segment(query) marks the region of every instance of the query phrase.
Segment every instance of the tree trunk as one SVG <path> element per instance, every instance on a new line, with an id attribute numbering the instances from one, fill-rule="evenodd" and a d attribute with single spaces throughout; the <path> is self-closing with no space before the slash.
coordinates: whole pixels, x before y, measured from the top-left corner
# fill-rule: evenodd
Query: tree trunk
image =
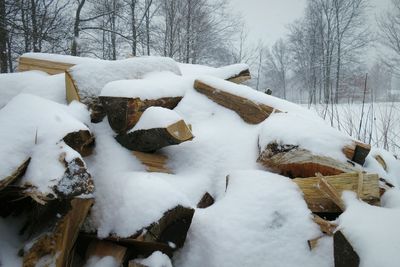
<path id="1" fill-rule="evenodd" d="M 4 73 L 8 72 L 8 62 L 7 43 L 7 29 L 5 0 L 0 0 L 0 73 Z"/>
<path id="2" fill-rule="evenodd" d="M 84 5 L 86 0 L 81 0 L 78 5 L 78 6 L 75 17 L 74 28 L 74 38 L 72 44 L 71 51 L 71 55 L 76 56 L 80 55 L 79 54 L 78 47 L 80 28 L 79 29 L 80 23 L 80 14 L 82 9 Z"/>

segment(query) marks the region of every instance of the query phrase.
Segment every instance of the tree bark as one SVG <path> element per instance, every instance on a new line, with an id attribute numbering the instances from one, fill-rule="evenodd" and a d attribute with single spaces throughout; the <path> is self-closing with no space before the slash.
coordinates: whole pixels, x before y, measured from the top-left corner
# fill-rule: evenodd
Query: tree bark
<path id="1" fill-rule="evenodd" d="M 0 73 L 4 73 L 8 72 L 8 62 L 7 43 L 8 40 L 6 16 L 6 11 L 5 0 L 0 0 Z"/>
<path id="2" fill-rule="evenodd" d="M 71 55 L 76 56 L 80 55 L 79 54 L 78 47 L 78 42 L 80 31 L 80 17 L 81 11 L 84 5 L 86 0 L 81 0 L 78 5 L 78 7 L 76 11 L 74 25 L 74 38 L 72 44 L 71 51 Z"/>

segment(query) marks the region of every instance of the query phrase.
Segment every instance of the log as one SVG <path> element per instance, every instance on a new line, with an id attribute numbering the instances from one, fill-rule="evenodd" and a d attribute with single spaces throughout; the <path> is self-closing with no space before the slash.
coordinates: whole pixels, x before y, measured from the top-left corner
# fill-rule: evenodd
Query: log
<path id="1" fill-rule="evenodd" d="M 371 147 L 369 144 L 365 144 L 357 141 L 353 141 L 352 144 L 345 146 L 342 150 L 345 155 L 348 159 L 361 165 L 361 166 L 364 165 L 366 157 L 367 157 L 370 151 Z"/>
<path id="2" fill-rule="evenodd" d="M 260 123 L 270 116 L 273 112 L 280 112 L 280 111 L 269 106 L 264 104 L 256 103 L 250 100 L 224 91 L 219 88 L 214 88 L 204 83 L 199 80 L 195 80 L 194 87 L 198 92 L 203 94 L 213 101 L 227 108 L 232 110 L 238 114 L 244 121 L 250 124 L 256 124 Z"/>
<path id="3" fill-rule="evenodd" d="M 0 193 L 1 195 L 1 191 L 14 182 L 23 176 L 28 166 L 30 161 L 30 157 L 25 160 L 15 169 L 13 173 L 8 176 L 1 179 L 0 182 Z"/>
<path id="4" fill-rule="evenodd" d="M 309 151 L 293 145 L 279 145 L 274 142 L 267 145 L 267 146 L 261 153 L 257 161 L 265 167 L 280 174 L 291 178 L 298 177 L 312 177 L 316 175 L 316 173 L 320 173 L 325 176 L 351 172 L 356 172 L 359 170 L 349 164 L 341 162 L 332 158 L 313 154 Z"/>
<path id="5" fill-rule="evenodd" d="M 123 246 L 128 247 L 129 253 L 129 258 L 135 258 L 140 255 L 147 257 L 151 255 L 153 252 L 158 250 L 171 257 L 174 250 L 181 248 L 185 241 L 194 213 L 194 209 L 184 207 L 179 205 L 174 208 L 164 213 L 161 219 L 140 230 L 135 234 L 127 238 L 123 238 L 116 236 L 108 236 L 105 240 L 113 242 Z"/>
<path id="6" fill-rule="evenodd" d="M 136 151 L 145 152 L 153 152 L 166 146 L 172 145 L 176 145 L 186 141 L 192 140 L 193 136 L 189 128 L 183 120 L 181 120 L 163 128 L 155 128 L 142 130 L 138 130 L 130 132 L 126 134 L 121 134 L 116 136 L 116 140 L 123 146 L 128 149 Z"/>
<path id="7" fill-rule="evenodd" d="M 173 172 L 167 166 L 168 157 L 165 155 L 158 153 L 145 153 L 137 151 L 133 151 L 133 155 L 145 166 L 147 171 L 150 172 L 156 172 L 167 173 L 172 174 Z"/>
<path id="8" fill-rule="evenodd" d="M 107 256 L 111 256 L 115 259 L 118 264 L 122 266 L 126 256 L 127 248 L 123 246 L 115 244 L 115 243 L 107 241 L 99 240 L 92 240 L 89 245 L 86 252 L 86 261 L 90 259 L 92 256 L 96 256 L 100 258 Z"/>
<path id="9" fill-rule="evenodd" d="M 341 195 L 343 191 L 348 190 L 355 192 L 361 200 L 373 205 L 379 205 L 380 201 L 379 184 L 379 176 L 375 174 L 363 174 L 363 178 L 361 181 L 358 173 L 346 173 L 332 176 L 325 176 L 324 179 L 336 190 L 338 195 Z M 333 202 L 331 197 L 328 196 L 320 190 L 318 186 L 321 180 L 321 177 L 311 177 L 307 178 L 296 178 L 292 180 L 295 182 L 303 192 L 305 201 L 312 212 L 320 212 L 327 213 L 341 212 L 341 209 Z"/>
<path id="10" fill-rule="evenodd" d="M 373 158 L 375 158 L 377 162 L 381 165 L 384 170 L 387 171 L 387 165 L 385 161 L 381 155 L 377 155 Z"/>
<path id="11" fill-rule="evenodd" d="M 317 224 L 318 224 L 322 232 L 327 235 L 332 236 L 333 236 L 334 233 L 337 227 L 337 225 L 333 223 L 322 218 L 315 214 L 313 214 L 313 221 Z"/>
<path id="12" fill-rule="evenodd" d="M 323 236 L 318 237 L 313 239 L 307 240 L 308 245 L 311 252 L 314 248 L 316 248 L 318 244 L 318 242 L 321 238 Z"/>
<path id="13" fill-rule="evenodd" d="M 334 235 L 333 239 L 334 243 L 334 259 L 335 267 L 358 267 L 360 263 L 360 259 L 358 255 L 355 251 L 352 246 L 346 238 L 341 231 L 337 231 Z"/>
<path id="14" fill-rule="evenodd" d="M 206 192 L 198 203 L 197 206 L 197 208 L 206 208 L 214 204 L 214 202 L 215 202 L 213 197 L 207 192 Z"/>
<path id="15" fill-rule="evenodd" d="M 183 97 L 166 97 L 158 99 L 151 99 L 141 100 L 140 98 L 110 97 L 100 96 L 99 98 L 104 108 L 107 118 L 112 129 L 118 134 L 125 133 L 133 127 L 137 123 L 140 118 L 142 114 L 148 107 L 153 106 L 157 106 L 172 109 L 176 107 L 182 98 Z"/>
<path id="16" fill-rule="evenodd" d="M 89 130 L 81 130 L 79 131 L 70 133 L 66 135 L 63 139 L 64 142 L 69 146 L 79 153 L 81 156 L 85 157 L 91 155 L 93 151 L 95 138 L 94 140 L 94 137 Z"/>
<path id="17" fill-rule="evenodd" d="M 236 75 L 231 77 L 225 80 L 239 84 L 250 79 L 251 79 L 251 77 L 249 69 L 241 71 L 238 75 Z"/>
<path id="18" fill-rule="evenodd" d="M 75 65 L 69 63 L 61 62 L 50 60 L 46 60 L 34 58 L 31 58 L 27 56 L 21 56 L 19 58 L 18 71 L 20 72 L 32 70 L 37 70 L 45 72 L 51 75 L 62 73 L 63 73 L 68 69 Z"/>
<path id="19" fill-rule="evenodd" d="M 80 199 L 72 199 L 70 203 L 70 208 L 55 224 L 51 231 L 43 234 L 33 241 L 35 242 L 24 255 L 23 260 L 23 267 L 34 267 L 39 261 L 44 266 L 51 266 L 62 267 L 66 266 L 70 260 L 71 252 L 80 229 L 87 214 L 90 208 L 93 203 L 93 199 Z"/>

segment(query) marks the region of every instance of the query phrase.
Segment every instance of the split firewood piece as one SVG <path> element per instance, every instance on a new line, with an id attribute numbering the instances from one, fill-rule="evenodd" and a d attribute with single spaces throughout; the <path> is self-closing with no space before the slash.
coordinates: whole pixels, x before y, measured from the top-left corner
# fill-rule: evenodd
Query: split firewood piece
<path id="1" fill-rule="evenodd" d="M 317 175 L 318 178 L 319 176 L 318 188 L 320 191 L 324 193 L 343 211 L 345 210 L 345 206 L 339 194 L 335 188 L 335 187 L 330 184 L 326 179 L 322 177 Z M 357 191 L 360 195 L 362 193 L 360 192 L 359 191 L 360 185 L 360 181 L 358 181 L 357 185 Z"/>
<path id="2" fill-rule="evenodd" d="M 100 240 L 92 240 L 89 245 L 86 252 L 86 260 L 89 260 L 91 256 L 96 256 L 100 258 L 107 256 L 111 256 L 115 259 L 118 264 L 122 266 L 123 262 L 124 262 L 127 250 L 127 248 L 123 246 L 116 244 L 112 242 Z"/>
<path id="3" fill-rule="evenodd" d="M 249 69 L 245 69 L 238 74 L 228 78 L 227 81 L 233 82 L 238 84 L 243 83 L 243 82 L 248 80 L 252 78 L 251 77 Z"/>
<path id="4" fill-rule="evenodd" d="M 28 158 L 22 162 L 20 166 L 13 171 L 13 173 L 8 176 L 1 179 L 0 180 L 0 191 L 7 187 L 10 184 L 16 181 L 17 179 L 22 177 L 26 170 L 29 164 L 30 160 L 30 158 Z"/>
<path id="5" fill-rule="evenodd" d="M 315 214 L 313 214 L 313 221 L 317 224 L 318 224 L 322 232 L 327 235 L 332 236 L 337 227 L 337 225 L 333 223 L 322 218 Z"/>
<path id="6" fill-rule="evenodd" d="M 112 241 L 132 249 L 140 255 L 148 256 L 158 250 L 172 257 L 172 252 L 177 249 L 182 247 L 185 241 L 194 213 L 194 209 L 185 207 L 179 205 L 174 208 L 164 213 L 164 215 L 158 221 L 139 231 L 135 234 L 127 238 L 123 238 L 112 236 L 105 239 L 111 241 Z"/>
<path id="7" fill-rule="evenodd" d="M 133 151 L 133 155 L 139 160 L 140 160 L 143 165 L 146 166 L 146 170 L 149 172 L 159 172 L 172 174 L 173 172 L 167 166 L 168 157 L 165 155 L 158 153 L 145 153 L 137 151 Z"/>
<path id="8" fill-rule="evenodd" d="M 387 171 L 387 165 L 385 161 L 381 155 L 376 155 L 375 157 L 376 161 L 380 164 L 385 171 Z"/>
<path id="9" fill-rule="evenodd" d="M 337 231 L 334 235 L 333 239 L 334 241 L 334 259 L 335 267 L 358 267 L 360 263 L 360 259 L 358 255 L 350 243 L 346 238 L 341 231 Z"/>
<path id="10" fill-rule="evenodd" d="M 331 176 L 325 176 L 323 177 L 331 186 L 335 188 L 339 197 L 344 190 L 349 190 L 359 194 L 358 197 L 362 200 L 372 205 L 379 205 L 380 201 L 379 184 L 379 176 L 375 174 L 364 174 L 362 181 L 361 192 L 358 192 L 359 184 L 360 180 L 358 171 L 353 173 L 347 173 Z M 341 212 L 341 210 L 335 202 L 318 188 L 321 180 L 320 177 L 310 177 L 308 178 L 297 178 L 293 180 L 303 192 L 305 201 L 312 212 Z"/>
<path id="11" fill-rule="evenodd" d="M 19 72 L 32 70 L 39 70 L 47 73 L 51 75 L 62 73 L 66 70 L 73 66 L 74 64 L 69 63 L 50 59 L 41 59 L 33 57 L 30 57 L 28 53 L 24 55 L 20 56 L 18 62 L 18 70 Z"/>
<path id="12" fill-rule="evenodd" d="M 44 266 L 51 266 L 62 267 L 67 266 L 67 264 L 70 260 L 71 252 L 80 229 L 87 214 L 90 208 L 93 203 L 93 199 L 80 199 L 76 198 L 71 200 L 70 208 L 65 215 L 58 219 L 51 231 L 43 234 L 33 241 L 33 244 L 24 255 L 23 260 L 23 267 L 34 267 L 39 261 Z"/>
<path id="13" fill-rule="evenodd" d="M 365 144 L 357 141 L 353 141 L 352 144 L 345 146 L 342 151 L 348 159 L 361 165 L 365 164 L 365 160 L 369 153 L 371 149 L 371 147 L 369 144 Z"/>
<path id="14" fill-rule="evenodd" d="M 213 197 L 207 192 L 206 192 L 198 203 L 197 206 L 197 208 L 206 208 L 214 204 L 214 200 L 215 201 Z"/>
<path id="15" fill-rule="evenodd" d="M 175 145 L 179 144 L 183 142 L 191 140 L 194 138 L 189 128 L 183 120 L 179 120 L 168 125 L 159 127 L 155 124 L 153 128 L 149 128 L 145 127 L 142 129 L 134 127 L 130 132 L 116 136 L 116 140 L 123 146 L 128 149 L 136 151 L 147 152 L 153 152 L 157 150 L 166 146 Z M 143 121 L 145 118 L 145 114 L 151 110 L 149 109 L 143 116 Z"/>
<path id="16" fill-rule="evenodd" d="M 313 239 L 307 240 L 307 241 L 310 251 L 317 247 L 318 243 L 318 241 L 324 236 L 320 236 L 318 237 Z"/>
<path id="17" fill-rule="evenodd" d="M 150 99 L 143 100 L 139 98 L 113 97 L 99 96 L 107 116 L 108 120 L 111 127 L 116 133 L 124 133 L 132 128 L 139 120 L 143 112 L 149 107 L 153 106 L 157 106 L 166 108 L 171 109 L 175 108 L 182 98 L 183 97 L 166 97 L 152 100 Z"/>
<path id="18" fill-rule="evenodd" d="M 221 105 L 236 112 L 245 122 L 252 124 L 256 124 L 260 123 L 270 116 L 273 112 L 281 112 L 275 109 L 274 108 L 264 104 L 255 102 L 245 98 L 225 91 L 221 88 L 216 88 L 203 82 L 197 79 L 194 84 L 194 88 L 199 92 L 207 96 L 208 98 Z"/>
<path id="19" fill-rule="evenodd" d="M 94 147 L 94 143 L 95 141 L 94 137 L 89 130 L 79 130 L 79 131 L 73 132 L 66 135 L 63 139 L 64 142 L 79 153 L 84 157 L 91 155 Z"/>
<path id="20" fill-rule="evenodd" d="M 332 158 L 313 154 L 309 151 L 293 145 L 280 145 L 275 142 L 271 142 L 261 153 L 257 161 L 267 168 L 282 175 L 292 178 L 297 177 L 313 177 L 316 173 L 320 173 L 325 176 L 328 175 L 335 175 L 350 172 L 357 172 L 358 170 L 350 164 L 341 162 Z"/>

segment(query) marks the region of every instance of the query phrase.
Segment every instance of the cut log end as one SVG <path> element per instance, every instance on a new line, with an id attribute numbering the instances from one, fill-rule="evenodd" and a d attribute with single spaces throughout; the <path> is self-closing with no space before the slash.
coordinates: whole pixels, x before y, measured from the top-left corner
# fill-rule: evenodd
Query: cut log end
<path id="1" fill-rule="evenodd" d="M 183 142 L 188 141 L 193 139 L 193 136 L 189 128 L 182 119 L 176 123 L 172 124 L 165 128 L 154 128 L 150 129 L 138 130 L 125 134 L 121 134 L 116 136 L 116 140 L 123 146 L 128 149 L 135 151 L 146 152 L 153 152 L 158 150 L 166 146 L 177 145 Z"/>
<path id="2" fill-rule="evenodd" d="M 357 141 L 353 141 L 352 144 L 345 146 L 342 150 L 345 155 L 348 159 L 361 165 L 361 166 L 364 165 L 366 157 L 367 157 L 370 151 L 371 147 L 369 144 L 365 144 Z"/>
<path id="3" fill-rule="evenodd" d="M 64 142 L 69 146 L 79 153 L 84 157 L 91 155 L 94 147 L 94 143 L 95 141 L 94 136 L 87 130 L 82 130 L 74 132 L 73 132 L 66 135 L 63 139 Z"/>
<path id="4" fill-rule="evenodd" d="M 168 168 L 167 164 L 168 160 L 168 156 L 158 153 L 145 153 L 137 151 L 133 151 L 133 155 L 145 166 L 147 171 L 150 172 L 158 172 L 172 174 L 173 172 L 172 170 Z"/>

